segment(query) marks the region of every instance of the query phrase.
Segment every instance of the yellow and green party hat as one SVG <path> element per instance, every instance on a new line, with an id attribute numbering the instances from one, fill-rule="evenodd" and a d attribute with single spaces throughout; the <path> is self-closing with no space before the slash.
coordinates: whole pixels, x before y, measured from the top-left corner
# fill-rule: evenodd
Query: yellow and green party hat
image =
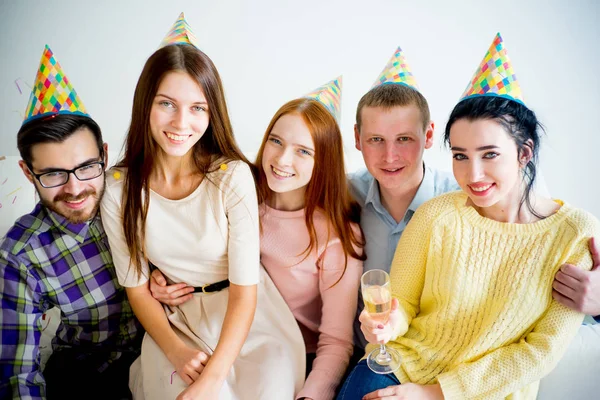
<path id="1" fill-rule="evenodd" d="M 41 117 L 59 114 L 75 114 L 89 116 L 82 102 L 48 45 L 46 45 L 41 58 L 40 65 L 35 80 L 25 113 L 24 124 L 30 121 Z"/>
<path id="2" fill-rule="evenodd" d="M 516 101 L 524 105 L 524 102 L 520 86 L 505 48 L 503 40 L 499 32 L 497 33 L 492 43 L 461 97 L 461 100 L 471 97 L 478 96 L 496 96 L 505 97 Z"/>
<path id="3" fill-rule="evenodd" d="M 339 123 L 341 115 L 341 102 L 342 80 L 342 76 L 339 76 L 304 96 L 305 97 L 315 99 L 324 105 L 336 119 Z"/>
<path id="4" fill-rule="evenodd" d="M 185 19 L 183 11 L 177 19 L 171 29 L 167 34 L 161 43 L 159 48 L 174 44 L 190 44 L 194 46 L 199 49 L 198 41 L 191 28 Z"/>
<path id="5" fill-rule="evenodd" d="M 372 86 L 373 87 L 383 84 L 404 84 L 414 89 L 418 90 L 418 86 L 416 80 L 413 75 L 411 69 L 406 60 L 404 53 L 400 47 L 398 47 L 377 79 Z"/>

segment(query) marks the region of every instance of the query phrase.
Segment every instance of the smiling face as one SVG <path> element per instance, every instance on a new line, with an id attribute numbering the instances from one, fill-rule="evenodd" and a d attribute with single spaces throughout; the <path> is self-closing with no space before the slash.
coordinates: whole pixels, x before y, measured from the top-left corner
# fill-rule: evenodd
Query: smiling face
<path id="1" fill-rule="evenodd" d="M 422 158 L 424 149 L 431 147 L 433 143 L 433 123 L 429 124 L 427 130 L 423 133 L 423 121 L 422 116 L 417 106 L 412 104 L 405 106 L 397 106 L 387 109 L 380 107 L 364 107 L 361 112 L 361 127 L 355 126 L 355 147 L 362 152 L 367 169 L 378 182 L 381 189 L 389 191 L 400 190 L 404 187 L 411 187 L 419 184 L 422 177 Z"/>
<path id="2" fill-rule="evenodd" d="M 43 205 L 66 218 L 72 223 L 83 223 L 96 215 L 104 189 L 104 174 L 90 180 L 80 181 L 71 173 L 66 184 L 57 187 L 49 188 L 43 188 L 33 175 L 24 161 L 20 161 L 19 165 L 28 179 L 33 183 Z M 40 174 L 60 169 L 69 170 L 84 166 L 92 162 L 105 161 L 101 157 L 96 140 L 92 132 L 86 128 L 82 128 L 61 142 L 52 142 L 36 144 L 31 149 L 32 160 L 31 164 L 33 173 Z M 104 155 L 108 154 L 106 144 L 104 150 Z"/>
<path id="3" fill-rule="evenodd" d="M 465 119 L 460 119 L 453 124 L 450 130 L 450 143 L 453 154 L 453 172 L 458 183 L 474 205 L 481 208 L 497 206 L 505 209 L 519 203 L 522 193 L 522 166 L 527 164 L 529 160 L 527 153 L 519 155 L 516 143 L 503 126 L 493 120 L 487 119 L 479 119 L 472 121 Z"/>
<path id="4" fill-rule="evenodd" d="M 303 118 L 298 114 L 283 114 L 275 123 L 267 138 L 262 155 L 262 165 L 269 187 L 274 193 L 274 203 L 287 203 L 286 209 L 303 207 L 305 190 L 312 176 L 314 165 L 315 145 L 310 131 Z"/>
<path id="5" fill-rule="evenodd" d="M 158 144 L 164 155 L 172 157 L 181 157 L 187 154 L 200 139 L 207 129 L 209 122 L 209 113 L 207 101 L 203 92 L 197 82 L 184 72 L 174 71 L 166 74 L 160 84 L 151 107 L 150 120 L 150 128 L 153 139 Z"/>

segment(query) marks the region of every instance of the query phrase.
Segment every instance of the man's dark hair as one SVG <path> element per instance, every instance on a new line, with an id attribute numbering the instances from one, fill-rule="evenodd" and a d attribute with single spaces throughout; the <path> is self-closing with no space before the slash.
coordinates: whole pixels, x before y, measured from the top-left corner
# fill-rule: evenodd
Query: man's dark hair
<path id="1" fill-rule="evenodd" d="M 103 157 L 103 141 L 100 128 L 94 120 L 87 116 L 72 114 L 56 114 L 51 116 L 38 118 L 28 122 L 22 126 L 17 135 L 17 145 L 22 159 L 30 166 L 32 162 L 32 150 L 33 146 L 43 143 L 60 143 L 64 141 L 81 129 L 86 128 L 90 130 L 94 136 L 101 157 Z"/>

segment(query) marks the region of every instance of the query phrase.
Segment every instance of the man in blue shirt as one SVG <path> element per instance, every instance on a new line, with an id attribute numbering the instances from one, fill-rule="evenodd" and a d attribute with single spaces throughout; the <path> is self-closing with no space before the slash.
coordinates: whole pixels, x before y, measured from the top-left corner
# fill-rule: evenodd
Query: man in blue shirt
<path id="1" fill-rule="evenodd" d="M 417 208 L 424 202 L 436 196 L 452 190 L 460 190 L 452 174 L 435 170 L 426 166 L 423 161 L 423 152 L 433 145 L 434 124 L 430 119 L 429 107 L 423 95 L 412 87 L 402 83 L 376 85 L 360 99 L 357 109 L 355 130 L 355 146 L 362 153 L 367 169 L 349 175 L 350 187 L 355 198 L 362 207 L 361 226 L 365 235 L 367 259 L 364 264 L 364 271 L 379 269 L 389 272 L 396 247 L 401 235 Z M 360 324 L 356 318 L 354 328 L 356 345 L 363 348 L 367 345 L 360 328 Z M 358 316 L 364 307 L 360 298 L 357 312 Z"/>

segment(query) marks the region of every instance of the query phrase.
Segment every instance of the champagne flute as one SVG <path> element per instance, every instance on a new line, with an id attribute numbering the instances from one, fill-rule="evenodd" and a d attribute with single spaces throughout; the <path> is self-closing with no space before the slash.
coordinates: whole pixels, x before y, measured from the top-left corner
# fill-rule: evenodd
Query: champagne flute
<path id="1" fill-rule="evenodd" d="M 365 309 L 371 318 L 385 326 L 388 321 L 391 309 L 392 300 L 390 278 L 388 274 L 382 270 L 376 269 L 365 272 L 361 278 L 361 288 Z M 377 374 L 387 374 L 396 371 L 400 365 L 400 356 L 397 350 L 385 346 L 385 344 L 381 344 L 379 347 L 370 352 L 367 358 L 367 364 L 370 369 Z"/>

